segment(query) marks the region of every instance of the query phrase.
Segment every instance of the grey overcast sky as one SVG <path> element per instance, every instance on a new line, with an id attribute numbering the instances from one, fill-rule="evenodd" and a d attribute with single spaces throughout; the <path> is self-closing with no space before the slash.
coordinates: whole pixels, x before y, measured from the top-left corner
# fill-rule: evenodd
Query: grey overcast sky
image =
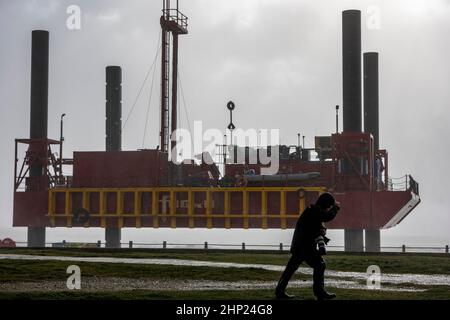
<path id="1" fill-rule="evenodd" d="M 312 146 L 314 135 L 327 135 L 334 130 L 334 105 L 342 104 L 341 11 L 348 9 L 362 10 L 363 51 L 378 51 L 380 55 L 380 146 L 389 152 L 390 175 L 397 178 L 409 173 L 420 183 L 422 202 L 398 227 L 382 232 L 382 244 L 430 244 L 443 245 L 450 242 L 449 154 L 450 122 L 450 0 L 188 0 L 180 0 L 181 9 L 189 18 L 189 34 L 180 39 L 180 73 L 188 116 L 182 109 L 181 126 L 188 128 L 187 121 L 202 120 L 205 128 L 225 128 L 228 120 L 225 105 L 230 98 L 236 102 L 235 123 L 239 128 L 281 128 L 281 141 L 286 144 L 296 144 L 298 131 L 306 136 L 307 146 Z M 12 229 L 13 169 L 14 138 L 28 137 L 29 128 L 30 63 L 31 31 L 35 29 L 50 30 L 49 137 L 58 139 L 59 135 L 59 116 L 66 112 L 65 131 L 65 157 L 70 157 L 73 150 L 104 150 L 105 65 L 120 65 L 123 69 L 123 116 L 128 114 L 157 50 L 160 33 L 159 19 L 162 0 L 0 0 L 0 151 L 0 239 L 9 236 L 17 240 L 26 240 L 25 228 Z M 155 230 L 126 230 L 123 236 L 124 240 L 143 239 L 152 242 L 167 239 L 171 241 L 198 241 L 273 243 L 290 240 L 291 231 Z M 123 149 L 134 150 L 142 147 L 151 76 L 123 132 Z M 159 125 L 158 119 L 159 77 L 156 73 L 145 147 L 154 148 L 157 144 Z M 48 230 L 48 240 L 77 239 L 103 239 L 102 230 L 58 230 Z M 72 4 L 81 8 L 81 30 L 70 30 L 66 27 L 67 9 Z M 368 28 L 373 17 L 373 8 L 380 13 L 379 28 Z M 335 232 L 337 244 L 342 244 L 341 233 Z"/>

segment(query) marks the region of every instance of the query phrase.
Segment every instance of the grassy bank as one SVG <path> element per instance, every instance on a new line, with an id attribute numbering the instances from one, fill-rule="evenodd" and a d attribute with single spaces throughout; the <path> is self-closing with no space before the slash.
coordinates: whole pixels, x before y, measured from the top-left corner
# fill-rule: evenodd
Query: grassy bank
<path id="1" fill-rule="evenodd" d="M 46 281 L 60 281 L 64 284 L 67 279 L 66 269 L 71 263 L 80 266 L 83 278 L 111 278 L 169 280 L 227 281 L 231 282 L 246 281 L 263 281 L 276 282 L 281 273 L 257 268 L 227 268 L 186 266 L 104 263 L 57 261 L 0 260 L 0 283 L 8 283 L 14 286 L 24 282 L 40 283 L 37 291 L 21 292 L 0 292 L 0 299 L 150 299 L 233 299 L 256 300 L 273 299 L 273 290 L 262 289 L 258 290 L 219 290 L 189 291 L 177 290 L 169 291 L 159 290 L 86 291 L 74 292 L 59 290 L 40 292 L 40 285 Z M 0 249 L 0 254 L 29 254 L 53 256 L 71 256 L 180 259 L 255 264 L 285 265 L 289 257 L 289 253 L 273 252 L 255 252 L 180 250 L 125 250 L 47 249 L 43 250 L 21 249 Z M 379 265 L 383 273 L 403 273 L 450 274 L 450 256 L 443 254 L 363 254 L 331 253 L 326 258 L 330 270 L 365 272 L 369 265 Z M 401 286 L 427 290 L 423 292 L 375 291 L 352 289 L 330 289 L 338 294 L 338 299 L 411 299 L 416 300 L 439 299 L 450 299 L 450 287 L 442 286 L 416 286 L 409 283 Z M 291 288 L 289 291 L 302 299 L 313 299 L 311 287 Z M 294 279 L 311 280 L 311 275 L 295 275 Z M 397 287 L 390 284 L 391 289 Z"/>
<path id="2" fill-rule="evenodd" d="M 198 280 L 229 281 L 252 280 L 269 281 L 274 280 L 279 276 L 279 272 L 270 271 L 254 268 L 243 269 L 239 268 L 218 268 L 191 266 L 151 265 L 99 263 L 76 262 L 76 263 L 56 261 L 43 261 L 13 260 L 0 260 L 0 282 L 33 282 L 39 280 L 63 280 L 67 279 L 66 268 L 73 263 L 77 265 L 81 268 L 83 277 L 119 277 L 137 279 L 183 279 Z M 296 275 L 295 278 L 308 278 L 307 276 Z"/>
<path id="3" fill-rule="evenodd" d="M 38 249 L 17 248 L 13 249 L 0 249 L 0 254 L 12 253 L 17 254 L 27 254 L 53 256 L 106 257 L 141 258 L 180 259 L 205 261 L 226 262 L 254 264 L 285 265 L 289 258 L 289 253 L 285 252 L 268 252 L 212 250 L 186 250 L 134 249 L 130 250 L 126 249 L 117 250 L 97 249 Z M 333 252 L 325 257 L 328 269 L 343 271 L 365 272 L 369 265 L 379 265 L 383 273 L 447 274 L 450 274 L 450 254 L 391 253 L 373 254 L 368 253 L 358 254 L 360 253 L 351 254 L 347 253 Z"/>

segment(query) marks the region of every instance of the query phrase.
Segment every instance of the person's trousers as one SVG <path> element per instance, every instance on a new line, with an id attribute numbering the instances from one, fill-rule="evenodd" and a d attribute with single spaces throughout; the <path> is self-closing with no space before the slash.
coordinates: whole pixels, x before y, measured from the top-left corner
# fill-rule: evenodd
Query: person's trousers
<path id="1" fill-rule="evenodd" d="M 320 256 L 318 252 L 314 252 L 302 255 L 293 253 L 280 279 L 276 288 L 277 292 L 284 292 L 292 276 L 297 270 L 302 262 L 306 262 L 313 270 L 313 291 L 315 296 L 319 295 L 324 292 L 324 273 L 326 268 L 326 264 L 322 257 Z"/>

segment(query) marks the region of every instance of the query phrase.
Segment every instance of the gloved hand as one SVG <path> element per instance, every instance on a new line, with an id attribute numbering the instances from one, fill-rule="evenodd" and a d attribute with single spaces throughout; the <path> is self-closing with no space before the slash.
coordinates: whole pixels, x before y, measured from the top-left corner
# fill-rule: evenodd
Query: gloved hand
<path id="1" fill-rule="evenodd" d="M 327 255 L 326 248 L 325 246 L 319 246 L 319 250 L 318 250 L 320 255 Z"/>
<path id="2" fill-rule="evenodd" d="M 339 212 L 340 208 L 340 206 L 336 205 L 334 205 L 331 209 L 330 211 L 334 213 L 335 214 L 337 214 Z"/>
<path id="3" fill-rule="evenodd" d="M 316 243 L 318 247 L 318 251 L 320 255 L 326 255 L 326 249 L 325 238 L 327 237 L 321 236 L 320 236 L 316 238 Z"/>

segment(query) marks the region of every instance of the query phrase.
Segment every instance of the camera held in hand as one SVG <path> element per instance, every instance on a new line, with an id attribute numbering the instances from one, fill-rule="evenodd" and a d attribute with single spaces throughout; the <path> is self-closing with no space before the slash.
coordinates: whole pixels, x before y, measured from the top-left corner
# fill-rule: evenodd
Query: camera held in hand
<path id="1" fill-rule="evenodd" d="M 320 255 L 326 255 L 326 243 L 330 240 L 326 237 L 324 236 L 320 236 L 315 239 L 318 249 Z"/>

